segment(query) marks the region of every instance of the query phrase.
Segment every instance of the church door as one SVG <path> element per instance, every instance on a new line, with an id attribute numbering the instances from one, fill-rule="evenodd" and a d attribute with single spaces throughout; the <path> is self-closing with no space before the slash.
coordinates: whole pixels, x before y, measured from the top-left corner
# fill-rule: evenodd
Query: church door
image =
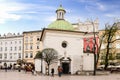
<path id="1" fill-rule="evenodd" d="M 64 62 L 63 64 L 62 62 L 63 74 L 69 74 L 69 63 Z"/>

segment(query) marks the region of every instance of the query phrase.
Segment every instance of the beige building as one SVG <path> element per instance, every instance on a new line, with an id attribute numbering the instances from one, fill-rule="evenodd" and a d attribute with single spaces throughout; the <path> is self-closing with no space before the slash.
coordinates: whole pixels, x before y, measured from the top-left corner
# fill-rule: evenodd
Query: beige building
<path id="1" fill-rule="evenodd" d="M 94 31 L 97 32 L 98 32 L 99 22 L 98 18 L 97 17 L 94 21 L 90 21 L 88 18 L 85 22 L 79 21 L 78 23 L 74 23 L 72 24 L 74 28 L 76 31 L 89 32 L 93 32 L 93 28 L 94 28 Z"/>
<path id="2" fill-rule="evenodd" d="M 23 54 L 24 58 L 27 62 L 34 63 L 34 58 L 38 50 L 39 52 L 40 50 L 40 41 L 41 31 L 39 30 L 37 31 L 33 31 L 23 32 L 23 39 L 24 37 L 23 42 L 23 46 L 24 46 L 23 50 Z"/>

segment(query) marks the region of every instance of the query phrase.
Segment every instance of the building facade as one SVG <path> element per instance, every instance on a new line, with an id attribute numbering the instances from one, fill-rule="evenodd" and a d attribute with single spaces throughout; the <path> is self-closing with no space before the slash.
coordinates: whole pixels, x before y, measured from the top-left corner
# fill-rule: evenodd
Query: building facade
<path id="1" fill-rule="evenodd" d="M 24 46 L 23 50 L 23 54 L 24 58 L 23 56 L 24 60 L 26 60 L 27 62 L 34 63 L 34 58 L 37 52 L 41 50 L 40 45 L 41 45 L 40 42 L 41 31 L 39 30 L 37 31 L 33 31 L 23 32 L 23 39 L 24 37 L 23 42 L 23 46 Z"/>
<path id="2" fill-rule="evenodd" d="M 17 62 L 18 59 L 23 59 L 23 35 L 19 34 L 20 33 L 16 34 L 8 33 L 6 36 L 5 34 L 2 36 L 0 36 L 0 62 L 3 66 L 4 63 L 7 63 L 9 66 L 9 64 L 13 64 Z"/>
<path id="3" fill-rule="evenodd" d="M 95 19 L 97 20 L 91 21 L 88 19 L 84 22 L 80 21 L 78 23 L 74 23 L 72 24 L 74 28 L 76 31 L 89 32 L 95 32 L 93 31 L 98 32 L 99 22 L 98 18 Z"/>
<path id="4" fill-rule="evenodd" d="M 92 30 L 93 26 L 90 31 L 86 33 L 86 30 L 85 32 L 83 28 L 80 32 L 80 30 L 76 30 L 76 29 L 72 24 L 65 20 L 64 16 L 66 12 L 62 6 L 60 6 L 56 11 L 57 17 L 56 21 L 55 21 L 48 25 L 48 28 L 44 28 L 42 31 L 40 38 L 40 40 L 42 44 L 42 49 L 51 48 L 55 49 L 58 53 L 58 62 L 57 60 L 54 64 L 50 65 L 50 71 L 52 67 L 53 68 L 55 69 L 55 74 L 57 74 L 57 70 L 58 66 L 61 66 L 63 69 L 63 73 L 66 74 L 74 74 L 78 71 L 93 71 L 94 69 L 94 59 L 93 52 L 84 52 L 84 39 L 86 38 L 90 38 L 91 41 L 93 41 L 92 43 L 90 42 L 92 46 L 89 47 L 92 48 L 93 48 L 94 37 Z M 41 71 L 45 74 L 46 74 L 46 70 L 47 66 L 45 62 L 43 61 L 40 65 L 41 61 L 36 59 L 35 61 L 35 65 L 36 71 Z M 90 41 L 88 39 L 88 41 L 86 43 Z M 87 26 L 90 27 L 92 26 Z M 65 45 L 67 46 L 62 46 Z M 98 31 L 97 29 L 96 31 Z"/>

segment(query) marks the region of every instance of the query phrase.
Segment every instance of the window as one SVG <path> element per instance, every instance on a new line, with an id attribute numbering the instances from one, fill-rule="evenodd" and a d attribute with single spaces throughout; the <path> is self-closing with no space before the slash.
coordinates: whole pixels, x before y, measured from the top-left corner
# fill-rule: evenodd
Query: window
<path id="1" fill-rule="evenodd" d="M 25 56 L 25 58 L 28 58 L 28 53 L 26 53 Z"/>
<path id="2" fill-rule="evenodd" d="M 15 52 L 17 49 L 17 47 L 15 47 Z"/>
<path id="3" fill-rule="evenodd" d="M 65 41 L 63 41 L 62 44 L 61 44 L 63 48 L 66 48 L 67 46 L 67 42 Z"/>
<path id="4" fill-rule="evenodd" d="M 18 53 L 18 58 L 21 58 L 21 53 Z"/>
<path id="5" fill-rule="evenodd" d="M 19 46 L 19 50 L 21 50 L 21 46 Z"/>
<path id="6" fill-rule="evenodd" d="M 120 48 L 120 44 L 118 43 L 116 43 L 116 48 Z"/>
<path id="7" fill-rule="evenodd" d="M 21 44 L 21 41 L 19 41 L 19 44 Z"/>
<path id="8" fill-rule="evenodd" d="M 39 49 L 39 47 L 40 43 L 38 41 L 37 45 L 37 49 Z"/>
<path id="9" fill-rule="evenodd" d="M 12 59 L 12 53 L 10 53 L 10 59 Z"/>
<path id="10" fill-rule="evenodd" d="M 5 42 L 5 46 L 7 43 L 8 42 Z"/>
<path id="11" fill-rule="evenodd" d="M 2 59 L 2 54 L 0 52 L 0 59 Z"/>
<path id="12" fill-rule="evenodd" d="M 116 35 L 116 39 L 120 39 L 120 35 Z"/>
<path id="13" fill-rule="evenodd" d="M 1 46 L 0 51 L 2 51 L 2 47 Z"/>
<path id="14" fill-rule="evenodd" d="M 30 42 L 32 42 L 33 41 L 33 37 L 31 36 L 30 38 Z"/>
<path id="15" fill-rule="evenodd" d="M 7 47 L 5 47 L 5 51 L 7 51 Z"/>
<path id="16" fill-rule="evenodd" d="M 39 49 L 39 45 L 37 45 L 37 49 Z"/>
<path id="17" fill-rule="evenodd" d="M 119 59 L 120 61 L 120 53 L 117 53 L 116 55 L 116 59 Z"/>
<path id="18" fill-rule="evenodd" d="M 39 37 L 38 39 L 37 37 L 37 41 L 40 41 Z"/>
<path id="19" fill-rule="evenodd" d="M 105 53 L 102 53 L 101 56 L 101 60 L 105 60 Z"/>
<path id="20" fill-rule="evenodd" d="M 103 44 L 102 43 L 101 49 L 105 49 L 105 45 Z"/>
<path id="21" fill-rule="evenodd" d="M 30 52 L 30 58 L 33 58 L 33 54 L 34 53 Z"/>
<path id="22" fill-rule="evenodd" d="M 2 45 L 2 41 L 0 44 Z"/>
<path id="23" fill-rule="evenodd" d="M 31 44 L 30 47 L 31 51 L 33 48 Z"/>
<path id="24" fill-rule="evenodd" d="M 4 53 L 4 59 L 7 59 L 7 53 Z"/>
<path id="25" fill-rule="evenodd" d="M 12 47 L 10 47 L 11 52 L 12 51 Z"/>
<path id="26" fill-rule="evenodd" d="M 25 42 L 28 42 L 28 37 L 26 37 L 25 40 Z"/>
<path id="27" fill-rule="evenodd" d="M 112 48 L 112 43 L 110 43 L 109 46 L 109 48 Z"/>
<path id="28" fill-rule="evenodd" d="M 17 53 L 14 53 L 14 59 L 16 59 L 17 55 Z"/>
<path id="29" fill-rule="evenodd" d="M 17 41 L 15 41 L 15 44 L 17 44 Z"/>
<path id="30" fill-rule="evenodd" d="M 28 50 L 28 45 L 24 45 L 26 46 L 25 49 Z"/>

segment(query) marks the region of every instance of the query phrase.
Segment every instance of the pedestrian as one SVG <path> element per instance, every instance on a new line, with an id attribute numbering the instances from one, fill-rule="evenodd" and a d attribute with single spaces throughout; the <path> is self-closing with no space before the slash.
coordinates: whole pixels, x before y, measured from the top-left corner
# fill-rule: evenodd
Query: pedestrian
<path id="1" fill-rule="evenodd" d="M 21 72 L 21 67 L 22 66 L 18 65 L 18 72 Z"/>
<path id="2" fill-rule="evenodd" d="M 51 71 L 52 76 L 54 77 L 54 68 L 52 68 Z"/>
<path id="3" fill-rule="evenodd" d="M 7 71 L 7 63 L 4 63 L 5 71 L 6 73 Z"/>
<path id="4" fill-rule="evenodd" d="M 10 71 L 12 68 L 12 64 L 10 62 Z"/>
<path id="5" fill-rule="evenodd" d="M 58 73 L 59 77 L 61 77 L 62 71 L 63 70 L 61 66 L 58 66 Z"/>

